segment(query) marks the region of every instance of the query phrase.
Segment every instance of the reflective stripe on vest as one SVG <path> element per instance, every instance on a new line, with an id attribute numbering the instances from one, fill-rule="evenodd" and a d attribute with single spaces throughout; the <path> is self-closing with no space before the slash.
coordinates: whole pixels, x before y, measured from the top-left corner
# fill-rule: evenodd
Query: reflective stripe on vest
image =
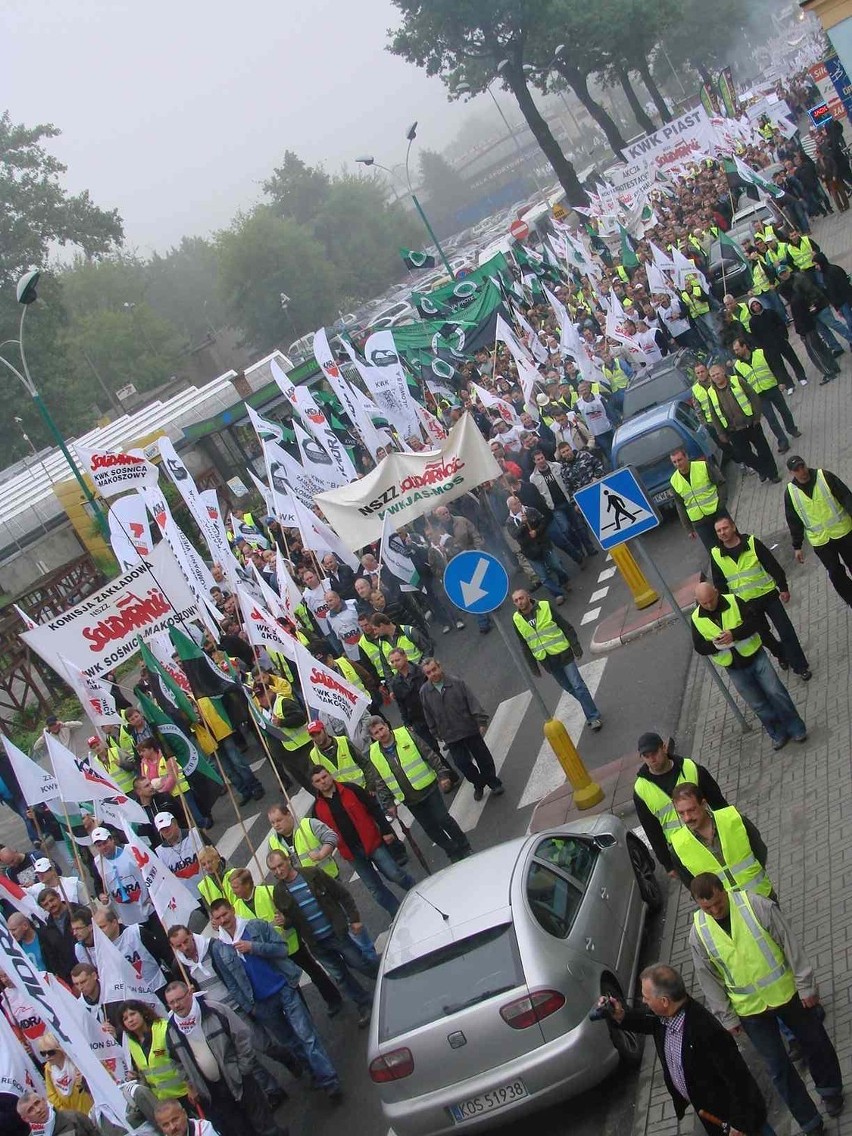
<path id="1" fill-rule="evenodd" d="M 670 479 L 670 483 L 674 491 L 682 500 L 690 521 L 699 521 L 716 513 L 719 505 L 719 500 L 717 488 L 710 478 L 706 461 L 697 459 L 691 461 L 688 476 L 684 476 L 679 470 L 675 470 Z"/>
<path id="2" fill-rule="evenodd" d="M 649 778 L 638 777 L 634 786 L 634 791 L 650 810 L 660 824 L 667 843 L 671 843 L 671 834 L 682 826 L 670 796 Z M 690 759 L 684 759 L 682 768 L 675 785 L 685 783 L 698 784 L 698 769 L 696 763 Z"/>
<path id="3" fill-rule="evenodd" d="M 792 970 L 781 949 L 763 928 L 755 915 L 747 895 L 742 892 L 729 893 L 731 935 L 726 935 L 717 922 L 701 910 L 694 913 L 694 925 L 699 939 L 710 962 L 719 973 L 734 1011 L 740 1016 L 751 1016 L 787 1004 L 797 992 Z"/>
<path id="4" fill-rule="evenodd" d="M 730 592 L 742 600 L 750 600 L 774 591 L 776 586 L 775 582 L 759 561 L 755 548 L 755 539 L 752 534 L 746 544 L 746 551 L 742 552 L 737 560 L 730 556 L 723 547 L 716 545 L 711 551 L 711 556 L 724 575 Z"/>
<path id="5" fill-rule="evenodd" d="M 800 239 L 799 246 L 795 246 L 791 243 L 788 243 L 787 248 L 789 256 L 792 260 L 795 267 L 803 272 L 815 266 L 812 245 L 808 237 L 803 235 Z"/>
<path id="6" fill-rule="evenodd" d="M 362 680 L 349 660 L 345 657 L 335 658 L 335 664 L 342 677 L 352 685 L 359 689 L 366 694 L 367 692 Z"/>
<path id="7" fill-rule="evenodd" d="M 270 924 L 285 940 L 288 950 L 288 954 L 292 955 L 299 947 L 299 938 L 294 928 L 285 929 L 275 923 L 275 918 L 279 913 L 273 902 L 271 885 L 256 885 L 252 895 L 253 908 L 244 900 L 235 896 L 232 905 L 236 914 L 243 919 L 260 919 Z"/>
<path id="8" fill-rule="evenodd" d="M 106 770 L 108 774 L 115 782 L 124 795 L 128 796 L 133 790 L 135 774 L 130 770 L 123 769 L 119 763 L 119 745 L 111 738 L 107 738 L 106 745 Z M 128 737 L 128 749 L 133 752 L 132 743 Z"/>
<path id="9" fill-rule="evenodd" d="M 701 315 L 707 314 L 710 310 L 710 304 L 701 298 L 702 290 L 699 285 L 695 284 L 681 292 L 681 296 L 691 317 L 696 318 Z"/>
<path id="10" fill-rule="evenodd" d="M 217 899 L 223 898 L 233 905 L 235 900 L 234 894 L 229 884 L 229 878 L 235 869 L 229 869 L 223 874 L 221 886 L 214 875 L 206 875 L 197 884 L 200 896 L 204 899 L 208 906 Z"/>
<path id="11" fill-rule="evenodd" d="M 414 790 L 425 789 L 437 780 L 437 774 L 422 758 L 417 747 L 408 730 L 404 727 L 400 727 L 392 732 L 397 744 L 397 759 L 403 773 Z M 369 757 L 382 779 L 391 791 L 397 804 L 402 803 L 405 799 L 405 795 L 396 778 L 378 742 L 374 741 L 370 748 Z"/>
<path id="12" fill-rule="evenodd" d="M 609 383 L 610 387 L 613 392 L 626 388 L 629 384 L 629 379 L 617 361 L 614 366 L 610 367 L 604 363 L 602 366 L 602 373 Z"/>
<path id="13" fill-rule="evenodd" d="M 691 388 L 692 395 L 707 422 L 711 422 L 710 407 L 710 398 L 708 388 L 706 388 L 696 381 Z"/>
<path id="14" fill-rule="evenodd" d="M 727 806 L 712 813 L 722 851 L 723 862 L 708 848 L 683 824 L 673 833 L 671 841 L 672 848 L 686 869 L 694 876 L 706 871 L 715 874 L 727 892 L 743 890 L 769 896 L 772 890 L 771 882 L 754 854 L 741 816 L 733 806 Z"/>
<path id="15" fill-rule="evenodd" d="M 513 615 L 514 624 L 536 661 L 541 661 L 548 655 L 556 655 L 570 648 L 570 643 L 553 618 L 549 601 L 540 601 L 534 609 L 534 622 L 532 623 L 517 610 Z"/>
<path id="16" fill-rule="evenodd" d="M 737 360 L 734 364 L 734 369 L 748 381 L 755 393 L 761 393 L 778 385 L 777 380 L 766 360 L 764 350 L 755 348 L 752 352 L 750 363 L 743 360 Z"/>
<path id="17" fill-rule="evenodd" d="M 835 498 L 828 486 L 822 470 L 817 470 L 815 488 L 812 497 L 808 497 L 794 482 L 788 483 L 787 490 L 794 508 L 803 523 L 806 535 L 810 544 L 815 547 L 821 546 L 833 539 L 840 539 L 852 530 L 852 518 Z"/>
<path id="18" fill-rule="evenodd" d="M 151 1022 L 151 1043 L 147 1052 L 136 1038 L 127 1032 L 128 1047 L 133 1064 L 158 1100 L 178 1099 L 186 1095 L 188 1090 L 187 1084 L 174 1061 L 169 1056 L 166 1045 L 167 1020 L 163 1018 Z"/>
<path id="19" fill-rule="evenodd" d="M 336 764 L 315 745 L 311 749 L 310 757 L 314 763 L 320 765 L 328 771 L 335 780 L 341 783 L 355 783 L 366 789 L 366 779 L 363 771 L 355 761 L 347 737 L 335 737 L 336 747 Z"/>
<path id="20" fill-rule="evenodd" d="M 715 621 L 703 614 L 703 609 L 698 605 L 692 615 L 692 622 L 703 638 L 712 643 L 719 635 L 721 630 L 734 630 L 742 624 L 742 617 L 736 597 L 730 594 L 720 596 L 720 603 L 728 600 L 728 605 L 722 612 L 722 624 L 721 629 Z M 732 649 L 724 649 L 709 657 L 719 666 L 728 667 L 733 661 L 733 649 L 744 657 L 752 656 L 761 646 L 760 634 L 756 633 L 747 638 L 733 643 Z"/>
<path id="21" fill-rule="evenodd" d="M 746 417 L 753 417 L 754 412 L 747 395 L 739 379 L 735 374 L 729 377 L 729 384 L 736 401 Z M 714 410 L 723 428 L 727 428 L 728 423 L 722 412 L 717 392 L 715 386 L 711 386 L 708 391 L 710 400 Z"/>
<path id="22" fill-rule="evenodd" d="M 339 874 L 339 869 L 332 855 L 319 863 L 311 859 L 307 852 L 322 848 L 322 843 L 313 831 L 308 817 L 301 819 L 294 830 L 292 843 L 272 830 L 269 835 L 268 842 L 269 851 L 280 851 L 293 860 L 297 867 L 320 868 L 330 876 L 336 878 Z"/>
<path id="23" fill-rule="evenodd" d="M 189 792 L 189 785 L 180 765 L 175 757 L 174 761 L 177 774 L 175 784 L 169 794 L 173 797 L 177 797 L 184 793 Z M 158 764 L 157 778 L 162 778 L 169 775 L 168 759 L 162 754 Z"/>
<path id="24" fill-rule="evenodd" d="M 307 731 L 307 723 L 295 727 L 275 726 L 282 733 L 282 745 L 289 751 L 295 750 L 309 743 L 311 739 Z M 278 695 L 273 705 L 273 716 L 279 718 L 283 717 L 280 711 L 285 695 Z M 289 701 L 293 699 L 285 699 Z"/>

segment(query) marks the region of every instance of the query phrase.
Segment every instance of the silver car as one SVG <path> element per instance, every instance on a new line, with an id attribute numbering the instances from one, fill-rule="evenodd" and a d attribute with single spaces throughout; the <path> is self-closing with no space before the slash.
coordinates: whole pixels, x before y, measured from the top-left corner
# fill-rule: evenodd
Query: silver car
<path id="1" fill-rule="evenodd" d="M 648 849 L 615 816 L 604 814 L 503 843 L 453 865 L 418 883 L 407 895 L 392 925 L 377 981 L 368 1052 L 370 1077 L 378 1086 L 385 1118 L 397 1136 L 439 1136 L 444 1133 L 486 1129 L 586 1090 L 602 1080 L 620 1061 L 637 1063 L 642 1053 L 636 1036 L 587 1017 L 600 994 L 629 996 L 634 989 L 646 914 L 661 907 L 662 896 Z"/>

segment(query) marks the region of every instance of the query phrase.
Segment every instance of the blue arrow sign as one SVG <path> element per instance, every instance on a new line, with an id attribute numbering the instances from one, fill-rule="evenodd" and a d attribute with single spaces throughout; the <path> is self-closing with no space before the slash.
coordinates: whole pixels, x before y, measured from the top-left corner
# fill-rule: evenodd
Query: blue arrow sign
<path id="1" fill-rule="evenodd" d="M 509 587 L 508 575 L 501 562 L 492 554 L 472 550 L 459 553 L 448 562 L 443 579 L 444 588 L 449 599 L 457 607 L 471 614 L 484 614 L 494 611 L 507 598 Z"/>
<path id="2" fill-rule="evenodd" d="M 575 492 L 574 499 L 602 548 L 608 550 L 658 526 L 660 522 L 659 516 L 644 491 L 633 469 L 626 467 L 612 472 L 601 479 Z"/>

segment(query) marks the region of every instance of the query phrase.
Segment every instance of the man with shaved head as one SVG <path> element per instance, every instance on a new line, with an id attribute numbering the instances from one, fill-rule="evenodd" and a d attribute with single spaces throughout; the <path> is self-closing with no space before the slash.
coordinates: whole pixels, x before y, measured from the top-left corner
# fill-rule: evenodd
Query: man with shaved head
<path id="1" fill-rule="evenodd" d="M 709 582 L 696 585 L 695 596 L 697 606 L 692 615 L 692 636 L 694 649 L 726 670 L 733 685 L 760 720 L 771 739 L 775 750 L 781 750 L 790 739 L 802 743 L 807 739 L 807 730 L 786 689 L 773 669 L 768 656 L 763 648 L 759 630 L 760 621 L 749 602 L 740 600 L 732 594 L 722 594 Z"/>

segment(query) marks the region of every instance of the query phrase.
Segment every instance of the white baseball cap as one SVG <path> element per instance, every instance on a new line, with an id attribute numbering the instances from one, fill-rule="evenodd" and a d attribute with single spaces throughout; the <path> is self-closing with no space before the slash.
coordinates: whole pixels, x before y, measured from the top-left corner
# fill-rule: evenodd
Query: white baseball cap
<path id="1" fill-rule="evenodd" d="M 154 824 L 157 831 L 161 831 L 169 827 L 175 822 L 175 818 L 171 813 L 163 811 L 156 814 L 154 818 Z"/>
<path id="2" fill-rule="evenodd" d="M 42 857 L 35 860 L 33 867 L 37 873 L 45 873 L 52 870 L 53 866 L 49 858 L 46 857 Z"/>
<path id="3" fill-rule="evenodd" d="M 112 838 L 111 834 L 105 827 L 97 827 L 92 830 L 91 835 L 92 842 L 95 843 L 106 841 Z"/>

